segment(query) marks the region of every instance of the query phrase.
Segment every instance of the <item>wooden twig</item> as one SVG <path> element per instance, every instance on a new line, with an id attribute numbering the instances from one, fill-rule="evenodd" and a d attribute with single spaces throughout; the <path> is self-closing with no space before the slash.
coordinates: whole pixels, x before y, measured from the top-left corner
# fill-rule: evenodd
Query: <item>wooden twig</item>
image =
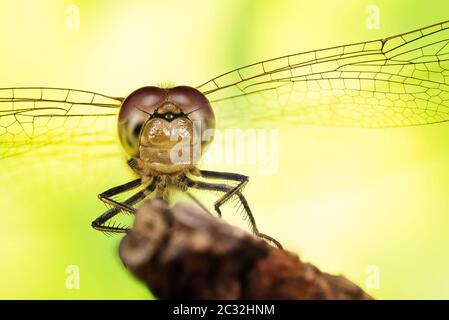
<path id="1" fill-rule="evenodd" d="M 275 248 L 250 234 L 206 213 L 201 209 L 184 203 L 178 204 L 172 208 L 168 208 L 165 202 L 158 200 L 149 200 L 140 207 L 137 213 L 133 229 L 122 240 L 119 251 L 121 259 L 130 271 L 148 286 L 152 293 L 157 297 L 163 299 L 185 298 L 190 299 L 372 299 L 362 289 L 342 276 L 335 276 L 322 272 L 311 264 L 303 262 L 293 253 Z"/>

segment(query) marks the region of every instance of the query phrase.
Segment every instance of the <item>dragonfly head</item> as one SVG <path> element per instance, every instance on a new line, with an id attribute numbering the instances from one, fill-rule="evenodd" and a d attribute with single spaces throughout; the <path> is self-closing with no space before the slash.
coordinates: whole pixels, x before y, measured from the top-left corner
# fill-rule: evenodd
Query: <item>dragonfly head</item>
<path id="1" fill-rule="evenodd" d="M 197 162 L 208 145 L 212 140 L 213 134 L 209 131 L 205 134 L 207 130 L 213 130 L 215 124 L 214 113 L 206 97 L 196 89 L 184 85 L 166 89 L 155 87 L 144 87 L 132 92 L 124 101 L 119 112 L 118 129 L 120 141 L 126 153 L 133 158 L 140 158 L 152 169 L 157 172 L 170 173 L 179 171 L 188 166 Z"/>

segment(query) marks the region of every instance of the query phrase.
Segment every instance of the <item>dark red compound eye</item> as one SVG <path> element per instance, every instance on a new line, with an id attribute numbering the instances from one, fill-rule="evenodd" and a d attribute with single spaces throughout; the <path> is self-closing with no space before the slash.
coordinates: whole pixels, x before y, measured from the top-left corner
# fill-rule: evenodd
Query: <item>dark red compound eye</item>
<path id="1" fill-rule="evenodd" d="M 199 90 L 186 86 L 179 86 L 165 89 L 153 86 L 147 86 L 136 90 L 127 97 L 122 104 L 118 118 L 118 132 L 120 141 L 126 153 L 132 157 L 138 157 L 139 153 L 140 135 L 142 129 L 145 123 L 156 110 L 167 103 L 171 103 L 180 109 L 193 122 L 201 123 L 201 133 L 208 129 L 214 128 L 215 123 L 215 119 L 213 111 L 206 97 Z M 204 147 L 211 141 L 204 141 Z"/>

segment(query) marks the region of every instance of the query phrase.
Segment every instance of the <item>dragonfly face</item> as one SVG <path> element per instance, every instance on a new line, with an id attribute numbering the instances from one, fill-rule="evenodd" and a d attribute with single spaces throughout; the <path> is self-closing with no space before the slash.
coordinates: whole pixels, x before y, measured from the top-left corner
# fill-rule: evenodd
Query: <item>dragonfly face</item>
<path id="1" fill-rule="evenodd" d="M 177 173 L 188 168 L 196 162 L 212 139 L 205 140 L 201 138 L 206 130 L 214 130 L 215 120 L 213 111 L 206 97 L 196 89 L 185 86 L 180 86 L 172 88 L 162 88 L 150 86 L 138 89 L 129 95 L 124 101 L 119 112 L 118 125 L 118 132 L 121 144 L 126 152 L 130 157 L 140 160 L 140 167 L 144 166 L 144 171 L 149 172 L 166 174 Z"/>

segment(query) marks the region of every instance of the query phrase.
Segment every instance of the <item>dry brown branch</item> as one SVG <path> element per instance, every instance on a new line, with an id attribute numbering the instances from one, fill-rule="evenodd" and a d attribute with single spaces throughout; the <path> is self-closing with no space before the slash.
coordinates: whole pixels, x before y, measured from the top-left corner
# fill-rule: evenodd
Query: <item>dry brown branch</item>
<path id="1" fill-rule="evenodd" d="M 324 273 L 311 264 L 302 262 L 295 254 L 275 248 L 250 234 L 206 213 L 201 209 L 185 204 L 179 204 L 169 209 L 164 202 L 157 200 L 149 200 L 139 208 L 133 228 L 122 241 L 120 247 L 120 257 L 132 273 L 145 283 L 156 297 L 163 299 L 185 298 L 190 299 L 372 299 L 362 289 L 342 276 L 336 276 Z"/>

